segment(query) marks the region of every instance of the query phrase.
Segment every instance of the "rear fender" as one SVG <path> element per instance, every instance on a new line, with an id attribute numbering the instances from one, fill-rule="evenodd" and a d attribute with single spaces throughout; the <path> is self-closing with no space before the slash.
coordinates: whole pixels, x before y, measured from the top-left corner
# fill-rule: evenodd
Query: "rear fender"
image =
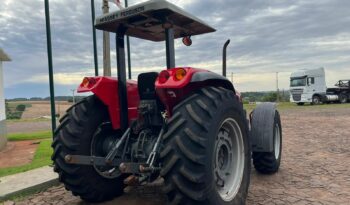
<path id="1" fill-rule="evenodd" d="M 120 129 L 120 109 L 118 91 L 118 81 L 116 78 L 108 77 L 86 77 L 83 81 L 79 86 L 77 90 L 78 93 L 91 92 L 95 95 L 107 106 L 111 122 L 114 129 Z M 137 108 L 140 100 L 138 92 L 137 85 L 136 81 L 128 80 L 127 83 L 128 112 L 129 123 L 130 125 L 131 121 L 137 118 Z"/>
<path id="2" fill-rule="evenodd" d="M 169 114 L 171 115 L 174 107 L 184 99 L 198 90 L 204 87 L 212 86 L 217 87 L 223 87 L 229 90 L 231 90 L 236 94 L 235 90 L 231 82 L 224 77 L 215 73 L 206 70 L 187 67 L 185 68 L 186 74 L 182 80 L 176 80 L 174 76 L 177 68 L 168 69 L 170 76 L 168 80 L 164 83 L 160 83 L 158 78 L 155 83 L 157 95 L 166 107 Z"/>

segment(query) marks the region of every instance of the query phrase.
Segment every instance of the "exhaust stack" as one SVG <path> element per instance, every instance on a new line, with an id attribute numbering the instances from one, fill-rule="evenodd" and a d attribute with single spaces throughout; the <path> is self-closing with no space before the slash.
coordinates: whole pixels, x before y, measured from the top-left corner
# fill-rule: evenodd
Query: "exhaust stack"
<path id="1" fill-rule="evenodd" d="M 225 78 L 226 76 L 226 60 L 227 46 L 229 45 L 230 41 L 230 39 L 228 39 L 225 43 L 223 47 L 223 70 L 222 74 Z"/>

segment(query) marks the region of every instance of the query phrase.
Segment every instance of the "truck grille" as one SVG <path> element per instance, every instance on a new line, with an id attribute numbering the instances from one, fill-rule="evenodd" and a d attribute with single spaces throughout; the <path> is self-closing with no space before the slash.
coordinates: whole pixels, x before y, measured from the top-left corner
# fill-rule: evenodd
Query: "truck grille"
<path id="1" fill-rule="evenodd" d="M 293 100 L 296 101 L 300 101 L 301 99 L 301 94 L 292 94 Z"/>
<path id="2" fill-rule="evenodd" d="M 291 89 L 290 91 L 294 101 L 300 101 L 301 99 L 301 94 L 303 93 L 303 89 Z"/>

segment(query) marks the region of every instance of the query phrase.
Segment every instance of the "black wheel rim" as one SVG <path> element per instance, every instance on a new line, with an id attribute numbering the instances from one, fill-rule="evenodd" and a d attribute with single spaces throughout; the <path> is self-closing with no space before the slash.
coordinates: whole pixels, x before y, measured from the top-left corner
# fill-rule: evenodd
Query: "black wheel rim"
<path id="1" fill-rule="evenodd" d="M 116 143 L 117 143 L 116 138 L 119 134 L 113 130 L 110 123 L 104 123 L 99 126 L 94 135 L 92 139 L 91 146 L 91 156 L 106 157 L 111 147 Z M 105 178 L 111 179 L 119 177 L 121 173 L 118 167 L 105 166 L 101 166 L 93 165 L 94 168 L 97 173 L 101 176 Z"/>

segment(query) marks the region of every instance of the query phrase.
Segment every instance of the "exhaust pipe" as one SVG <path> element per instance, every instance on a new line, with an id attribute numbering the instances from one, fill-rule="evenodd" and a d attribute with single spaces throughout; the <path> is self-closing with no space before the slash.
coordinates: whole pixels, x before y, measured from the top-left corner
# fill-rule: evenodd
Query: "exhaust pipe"
<path id="1" fill-rule="evenodd" d="M 230 39 L 228 39 L 225 43 L 223 47 L 223 69 L 222 74 L 225 78 L 226 76 L 226 60 L 227 46 L 229 45 L 230 41 Z"/>

